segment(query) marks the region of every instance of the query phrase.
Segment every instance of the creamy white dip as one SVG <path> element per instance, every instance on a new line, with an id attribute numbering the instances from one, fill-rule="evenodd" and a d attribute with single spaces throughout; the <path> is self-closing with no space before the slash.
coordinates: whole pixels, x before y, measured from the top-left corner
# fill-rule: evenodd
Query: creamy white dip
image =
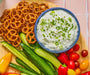
<path id="1" fill-rule="evenodd" d="M 77 36 L 78 30 L 78 28 L 76 20 L 68 13 L 62 10 L 53 10 L 55 11 L 50 11 L 43 15 L 40 19 L 37 26 L 37 33 L 38 39 L 45 47 L 50 49 L 51 50 L 62 50 L 66 49 L 71 45 L 73 44 Z"/>

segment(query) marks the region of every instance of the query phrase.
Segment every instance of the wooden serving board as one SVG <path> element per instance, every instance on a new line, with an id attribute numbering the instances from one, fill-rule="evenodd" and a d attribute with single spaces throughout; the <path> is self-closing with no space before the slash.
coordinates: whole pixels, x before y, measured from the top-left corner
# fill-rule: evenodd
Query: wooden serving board
<path id="1" fill-rule="evenodd" d="M 79 62 L 83 61 L 85 59 L 89 60 L 89 66 L 87 70 L 85 71 L 82 72 L 90 71 L 90 51 L 88 55 L 88 56 L 84 58 L 84 57 L 81 56 L 81 52 L 83 49 L 89 50 L 88 49 L 85 39 L 84 41 L 84 38 L 80 32 L 80 36 L 79 39 L 77 43 L 80 45 L 80 50 L 76 53 L 79 53 L 80 55 L 80 57 Z M 25 0 L 28 1 L 30 3 L 34 2 L 41 3 L 47 3 L 45 4 L 49 5 L 50 8 L 54 7 L 58 7 L 58 6 L 52 3 L 45 0 Z M 1 58 L 10 51 L 8 51 L 8 50 L 1 45 L 1 42 L 0 44 L 0 58 Z M 10 67 L 9 66 L 7 72 L 11 72 L 18 73 L 20 72 Z M 13 54 L 12 61 L 12 62 L 17 64 L 15 60 L 15 56 Z M 14 7 L 15 7 L 15 6 L 14 5 Z"/>

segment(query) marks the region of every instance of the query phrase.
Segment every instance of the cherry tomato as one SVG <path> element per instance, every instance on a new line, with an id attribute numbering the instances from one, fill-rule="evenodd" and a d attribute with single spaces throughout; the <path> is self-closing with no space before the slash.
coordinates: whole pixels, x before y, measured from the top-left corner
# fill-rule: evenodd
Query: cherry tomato
<path id="1" fill-rule="evenodd" d="M 74 51 L 78 51 L 80 47 L 78 44 L 77 44 L 73 47 Z"/>
<path id="2" fill-rule="evenodd" d="M 73 53 L 73 48 L 72 48 L 65 53 L 69 54 Z"/>
<path id="3" fill-rule="evenodd" d="M 75 68 L 75 64 L 74 61 L 70 60 L 68 63 L 68 68 L 70 69 L 74 69 Z"/>
<path id="4" fill-rule="evenodd" d="M 84 58 L 85 57 L 88 55 L 88 51 L 86 50 L 82 50 L 81 54 Z"/>
<path id="5" fill-rule="evenodd" d="M 71 53 L 69 57 L 70 60 L 76 61 L 80 58 L 79 54 L 75 53 Z"/>
<path id="6" fill-rule="evenodd" d="M 78 61 L 73 62 L 75 63 L 75 68 L 79 68 L 80 64 Z"/>
<path id="7" fill-rule="evenodd" d="M 78 69 L 75 69 L 76 75 L 79 75 L 81 72 L 80 68 L 76 68 Z"/>
<path id="8" fill-rule="evenodd" d="M 89 61 L 87 60 L 85 60 L 81 62 L 80 67 L 81 70 L 86 70 L 87 69 L 89 65 Z"/>

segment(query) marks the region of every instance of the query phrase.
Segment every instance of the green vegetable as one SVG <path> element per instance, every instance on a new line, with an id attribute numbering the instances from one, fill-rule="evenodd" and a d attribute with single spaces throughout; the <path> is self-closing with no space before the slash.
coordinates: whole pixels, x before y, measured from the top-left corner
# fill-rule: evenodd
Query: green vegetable
<path id="1" fill-rule="evenodd" d="M 3 41 L 1 44 L 4 46 L 10 51 L 17 57 L 21 60 L 31 68 L 35 71 L 40 74 L 40 70 L 31 62 L 25 57 L 15 48 L 6 42 Z M 23 39 L 25 43 L 26 43 L 24 39 Z"/>
<path id="2" fill-rule="evenodd" d="M 30 56 L 30 60 L 31 59 L 37 63 L 37 66 L 38 64 L 40 68 L 41 67 L 43 72 L 47 75 L 54 75 L 54 73 L 52 69 L 50 67 L 45 61 L 45 60 L 40 57 L 31 50 L 28 46 L 23 43 L 19 44 L 22 46 L 25 52 L 25 54 L 26 52 L 29 58 Z"/>
<path id="3" fill-rule="evenodd" d="M 36 49 L 29 46 L 31 49 L 34 49 L 34 52 L 43 58 L 47 60 L 53 64 L 56 68 L 59 68 L 60 65 L 62 65 L 56 57 L 55 57 L 51 54 L 40 48 L 39 47 L 37 48 Z M 22 35 L 19 36 L 23 38 L 20 40 L 22 40 L 24 44 L 29 45 L 27 43 L 29 42 L 24 42 L 26 39 L 25 34 L 21 33 Z M 24 35 L 24 36 L 23 37 L 23 35 Z"/>
<path id="4" fill-rule="evenodd" d="M 52 64 L 48 61 L 47 60 L 48 65 L 52 68 L 53 71 L 56 71 Z"/>
<path id="5" fill-rule="evenodd" d="M 43 27 L 39 30 L 44 31 L 45 31 L 45 29 Z"/>
<path id="6" fill-rule="evenodd" d="M 50 14 L 51 15 L 54 17 L 58 15 L 54 13 L 56 12 L 55 11 L 51 11 Z"/>
<path id="7" fill-rule="evenodd" d="M 59 42 L 55 42 L 55 45 L 58 46 L 59 44 Z"/>
<path id="8" fill-rule="evenodd" d="M 46 19 L 42 19 L 42 21 L 40 25 L 42 26 L 46 24 L 47 24 Z"/>
<path id="9" fill-rule="evenodd" d="M 55 75 L 59 75 L 58 74 L 56 70 L 53 66 L 48 60 L 47 62 L 48 64 L 52 69 L 55 73 Z"/>
<path id="10" fill-rule="evenodd" d="M 34 73 L 38 73 L 36 72 L 27 65 L 22 61 L 18 58 L 16 58 L 16 62 L 25 68 L 29 71 L 33 72 Z"/>
<path id="11" fill-rule="evenodd" d="M 53 25 L 56 25 L 55 19 L 54 21 L 53 19 L 50 23 Z"/>
<path id="12" fill-rule="evenodd" d="M 70 17 L 68 17 L 68 19 L 71 23 L 72 22 L 72 18 Z"/>
<path id="13" fill-rule="evenodd" d="M 68 34 L 68 38 L 70 38 L 71 34 Z"/>
<path id="14" fill-rule="evenodd" d="M 22 33 L 20 33 L 20 38 L 22 41 L 24 43 L 32 49 L 35 49 L 31 46 L 30 46 L 26 39 L 26 35 Z"/>
<path id="15" fill-rule="evenodd" d="M 22 67 L 12 63 L 10 63 L 9 66 L 14 68 L 24 73 L 31 75 L 40 75 L 36 73 L 34 73 L 32 72 L 27 70 Z"/>
<path id="16" fill-rule="evenodd" d="M 58 26 L 56 28 L 57 30 L 61 30 L 59 29 L 62 27 Z"/>
<path id="17" fill-rule="evenodd" d="M 59 67 L 61 64 L 56 57 L 55 57 L 51 54 L 42 49 L 38 48 L 37 48 L 34 50 L 37 55 L 38 53 L 38 55 L 52 63 L 56 68 L 60 68 Z"/>
<path id="18" fill-rule="evenodd" d="M 45 36 L 45 34 L 41 34 L 43 35 L 44 38 Z"/>
<path id="19" fill-rule="evenodd" d="M 62 35 L 64 38 L 66 36 L 64 32 Z"/>
<path id="20" fill-rule="evenodd" d="M 61 19 L 62 23 L 64 23 L 64 19 L 62 17 Z"/>
<path id="21" fill-rule="evenodd" d="M 23 51 L 19 51 L 23 56 L 27 58 L 27 57 Z"/>
<path id="22" fill-rule="evenodd" d="M 63 45 L 62 46 L 61 44 L 60 49 L 63 49 Z"/>
<path id="23" fill-rule="evenodd" d="M 22 73 L 20 74 L 23 75 L 28 75 L 30 74 Z"/>

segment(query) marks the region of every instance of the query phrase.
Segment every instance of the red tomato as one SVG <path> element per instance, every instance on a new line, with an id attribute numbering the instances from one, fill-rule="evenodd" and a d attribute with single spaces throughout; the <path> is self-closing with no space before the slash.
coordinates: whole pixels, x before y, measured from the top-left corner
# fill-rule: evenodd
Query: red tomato
<path id="1" fill-rule="evenodd" d="M 80 64 L 78 61 L 73 62 L 75 63 L 75 68 L 79 68 Z"/>
<path id="2" fill-rule="evenodd" d="M 82 50 L 81 54 L 84 58 L 85 57 L 88 55 L 88 51 L 86 50 Z"/>
<path id="3" fill-rule="evenodd" d="M 77 44 L 73 47 L 74 51 L 78 51 L 80 47 L 78 44 Z"/>
<path id="4" fill-rule="evenodd" d="M 68 63 L 68 68 L 73 69 L 75 69 L 75 65 L 74 61 L 70 60 Z"/>
<path id="5" fill-rule="evenodd" d="M 70 54 L 69 59 L 75 61 L 76 61 L 80 58 L 79 54 L 75 53 L 71 53 L 73 54 Z"/>
<path id="6" fill-rule="evenodd" d="M 73 48 L 72 48 L 65 53 L 69 54 L 73 53 Z"/>

